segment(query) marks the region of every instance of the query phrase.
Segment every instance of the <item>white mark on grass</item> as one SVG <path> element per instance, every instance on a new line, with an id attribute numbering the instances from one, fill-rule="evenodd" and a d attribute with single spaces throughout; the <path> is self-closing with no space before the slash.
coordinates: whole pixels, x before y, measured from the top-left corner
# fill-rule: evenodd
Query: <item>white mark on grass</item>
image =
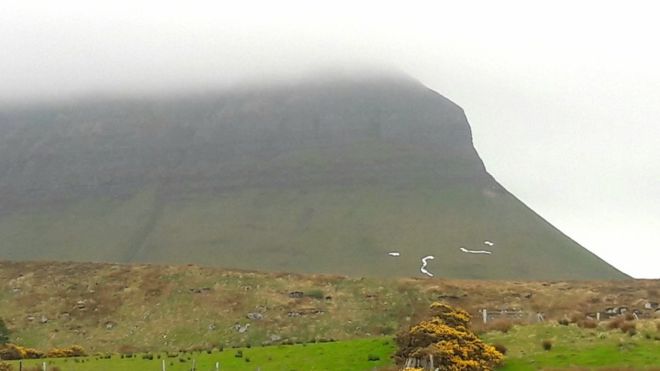
<path id="1" fill-rule="evenodd" d="M 433 274 L 426 270 L 427 264 L 427 260 L 433 260 L 434 258 L 434 256 L 427 256 L 421 259 L 423 264 L 422 265 L 420 269 L 420 271 L 424 274 L 428 275 L 429 277 L 433 277 Z"/>
<path id="2" fill-rule="evenodd" d="M 489 246 L 493 246 L 495 245 L 492 241 L 486 240 L 482 243 L 485 245 Z"/>
<path id="3" fill-rule="evenodd" d="M 400 253 L 398 252 L 389 252 L 388 255 L 394 257 L 399 257 L 400 255 Z"/>
<path id="4" fill-rule="evenodd" d="M 469 250 L 463 247 L 460 247 L 460 250 L 465 253 L 478 254 L 492 254 L 492 252 L 491 251 L 481 250 Z"/>

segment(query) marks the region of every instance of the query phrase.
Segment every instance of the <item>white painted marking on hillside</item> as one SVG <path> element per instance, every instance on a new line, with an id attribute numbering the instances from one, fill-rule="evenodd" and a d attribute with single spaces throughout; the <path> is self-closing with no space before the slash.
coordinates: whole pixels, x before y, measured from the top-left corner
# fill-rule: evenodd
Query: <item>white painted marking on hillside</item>
<path id="1" fill-rule="evenodd" d="M 492 241 L 486 240 L 482 243 L 488 246 L 493 246 L 495 245 Z"/>
<path id="2" fill-rule="evenodd" d="M 388 255 L 394 257 L 399 257 L 400 255 L 400 253 L 398 252 L 389 252 Z"/>
<path id="3" fill-rule="evenodd" d="M 465 253 L 478 254 L 492 254 L 492 252 L 491 251 L 481 250 L 469 250 L 463 247 L 461 247 L 460 250 Z"/>
<path id="4" fill-rule="evenodd" d="M 422 265 L 420 269 L 420 271 L 424 274 L 429 275 L 427 276 L 433 277 L 433 274 L 426 270 L 427 264 L 427 260 L 433 260 L 434 258 L 434 256 L 427 256 L 421 259 L 423 264 Z"/>

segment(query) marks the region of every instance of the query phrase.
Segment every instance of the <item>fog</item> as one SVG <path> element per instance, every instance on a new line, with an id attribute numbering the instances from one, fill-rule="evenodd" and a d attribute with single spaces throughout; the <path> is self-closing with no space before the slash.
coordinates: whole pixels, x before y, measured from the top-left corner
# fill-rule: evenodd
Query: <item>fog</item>
<path id="1" fill-rule="evenodd" d="M 489 171 L 512 192 L 571 237 L 623 271 L 636 277 L 659 277 L 660 241 L 660 104 L 660 53 L 656 46 L 660 25 L 655 18 L 660 9 L 652 2 L 579 2 L 557 1 L 540 6 L 521 1 L 443 3 L 366 1 L 358 3 L 338 1 L 317 5 L 306 2 L 197 2 L 188 5 L 165 1 L 52 1 L 0 2 L 0 103 L 58 100 L 95 95 L 143 95 L 225 88 L 257 83 L 276 84 L 324 72 L 349 73 L 356 71 L 403 71 L 463 107 L 473 128 L 474 142 Z"/>

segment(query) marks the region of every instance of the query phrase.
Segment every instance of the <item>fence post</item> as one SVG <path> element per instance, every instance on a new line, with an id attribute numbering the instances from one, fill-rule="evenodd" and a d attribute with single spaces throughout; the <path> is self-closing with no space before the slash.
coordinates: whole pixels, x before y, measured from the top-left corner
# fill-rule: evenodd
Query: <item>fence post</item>
<path id="1" fill-rule="evenodd" d="M 42 364 L 42 369 L 43 371 L 47 371 L 47 363 L 44 361 Z"/>
<path id="2" fill-rule="evenodd" d="M 430 370 L 433 371 L 435 369 L 434 366 L 434 362 L 433 355 L 431 354 L 429 355 L 430 363 Z"/>
<path id="3" fill-rule="evenodd" d="M 166 371 L 166 367 L 165 360 L 162 360 L 162 371 Z"/>
<path id="4" fill-rule="evenodd" d="M 219 371 L 220 369 L 220 365 L 218 361 L 216 361 L 215 366 L 215 371 Z"/>
<path id="5" fill-rule="evenodd" d="M 600 321 L 601 317 L 600 312 L 598 312 L 597 311 L 596 316 L 597 321 Z"/>
<path id="6" fill-rule="evenodd" d="M 19 360 L 19 371 L 23 371 L 23 365 L 22 360 Z"/>
<path id="7" fill-rule="evenodd" d="M 191 371 L 196 371 L 196 361 L 194 358 L 192 361 L 192 366 Z"/>

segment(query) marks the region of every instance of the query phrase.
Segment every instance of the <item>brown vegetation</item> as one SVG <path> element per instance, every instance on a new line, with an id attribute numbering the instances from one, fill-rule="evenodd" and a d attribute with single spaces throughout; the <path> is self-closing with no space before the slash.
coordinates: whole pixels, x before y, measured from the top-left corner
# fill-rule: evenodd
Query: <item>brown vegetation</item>
<path id="1" fill-rule="evenodd" d="M 547 351 L 551 350 L 553 345 L 552 341 L 545 339 L 547 340 L 543 340 L 541 344 L 543 349 Z"/>
<path id="2" fill-rule="evenodd" d="M 478 333 L 491 330 L 508 331 L 513 325 L 537 322 L 536 312 L 542 312 L 547 321 L 556 321 L 570 315 L 580 326 L 589 313 L 604 312 L 605 308 L 627 306 L 630 310 L 643 309 L 644 300 L 658 301 L 647 292 L 660 291 L 660 281 L 651 280 L 596 282 L 551 282 L 471 281 L 411 278 L 394 279 L 354 278 L 335 276 L 233 271 L 195 266 L 124 265 L 116 264 L 21 262 L 0 262 L 0 315 L 12 331 L 11 338 L 34 338 L 30 346 L 41 349 L 60 348 L 85 341 L 85 347 L 89 352 L 106 351 L 118 352 L 120 347 L 139 351 L 187 349 L 194 346 L 259 344 L 270 341 L 270 334 L 278 334 L 278 343 L 325 338 L 339 340 L 370 335 L 387 335 L 396 333 L 398 324 L 416 323 L 431 303 L 441 301 L 463 309 L 471 315 L 471 328 Z M 240 334 L 233 326 L 250 322 L 251 328 Z M 260 320 L 247 319 L 246 314 L 257 311 L 264 317 Z M 488 307 L 489 321 L 484 326 L 480 311 Z M 304 292 L 303 298 L 289 298 L 289 292 Z M 139 342 L 134 342 L 133 332 L 139 332 Z M 317 314 L 294 316 L 309 310 Z M 591 326 L 586 320 L 582 325 Z"/>

